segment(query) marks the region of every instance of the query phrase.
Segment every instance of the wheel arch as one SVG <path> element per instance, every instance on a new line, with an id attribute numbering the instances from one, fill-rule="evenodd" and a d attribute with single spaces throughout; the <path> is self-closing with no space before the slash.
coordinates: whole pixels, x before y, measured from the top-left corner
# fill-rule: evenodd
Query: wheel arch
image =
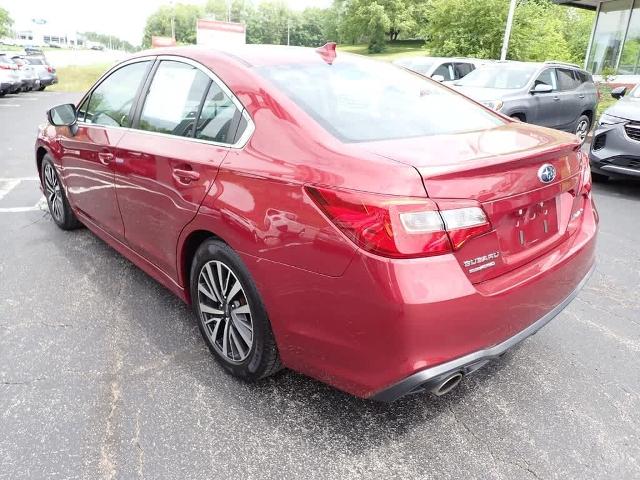
<path id="1" fill-rule="evenodd" d="M 40 180 L 42 184 L 42 163 L 45 155 L 49 153 L 46 148 L 41 145 L 39 145 L 36 150 L 36 164 L 37 168 L 38 176 Z"/>
<path id="2" fill-rule="evenodd" d="M 196 252 L 202 243 L 210 239 L 218 240 L 226 244 L 224 240 L 212 231 L 203 229 L 195 229 L 183 235 L 179 245 L 178 266 L 179 283 L 184 286 L 185 297 L 188 304 L 191 304 L 190 291 L 190 272 L 192 263 Z"/>
<path id="3" fill-rule="evenodd" d="M 584 111 L 583 111 L 580 116 L 585 115 L 589 118 L 590 124 L 593 125 L 594 116 L 594 112 L 593 110 L 588 109 Z"/>

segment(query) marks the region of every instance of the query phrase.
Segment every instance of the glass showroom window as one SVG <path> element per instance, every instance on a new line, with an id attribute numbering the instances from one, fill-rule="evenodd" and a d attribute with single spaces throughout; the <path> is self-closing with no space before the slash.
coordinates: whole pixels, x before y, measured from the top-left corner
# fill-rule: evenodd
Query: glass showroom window
<path id="1" fill-rule="evenodd" d="M 604 68 L 608 68 L 615 69 L 625 33 L 628 25 L 631 4 L 631 0 L 615 0 L 608 2 L 602 3 L 599 13 L 587 67 L 593 74 L 601 74 Z"/>
<path id="2" fill-rule="evenodd" d="M 636 0 L 634 8 L 632 11 L 628 30 L 618 70 L 618 74 L 640 75 L 640 0 Z"/>

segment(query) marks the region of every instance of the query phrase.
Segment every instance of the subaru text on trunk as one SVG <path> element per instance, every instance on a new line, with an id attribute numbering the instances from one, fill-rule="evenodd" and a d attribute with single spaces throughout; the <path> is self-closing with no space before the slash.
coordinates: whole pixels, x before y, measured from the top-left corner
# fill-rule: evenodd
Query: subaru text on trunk
<path id="1" fill-rule="evenodd" d="M 590 165 L 574 135 L 512 121 L 431 80 L 391 65 L 336 52 L 334 43 L 319 49 L 249 45 L 226 52 L 196 48 L 173 48 L 141 53 L 109 70 L 76 106 L 67 104 L 52 109 L 36 140 L 36 163 L 52 217 L 63 230 L 85 226 L 194 308 L 203 339 L 222 367 L 234 375 L 254 382 L 286 366 L 358 396 L 388 401 L 422 390 L 445 394 L 463 378 L 546 324 L 572 300 L 593 270 L 598 219 L 591 195 Z"/>

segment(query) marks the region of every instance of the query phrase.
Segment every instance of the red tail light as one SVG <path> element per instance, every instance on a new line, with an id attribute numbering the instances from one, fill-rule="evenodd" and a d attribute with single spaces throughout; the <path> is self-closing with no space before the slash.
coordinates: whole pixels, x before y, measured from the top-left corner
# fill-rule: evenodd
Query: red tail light
<path id="1" fill-rule="evenodd" d="M 307 187 L 306 192 L 324 213 L 349 239 L 368 252 L 391 258 L 412 258 L 444 254 L 460 248 L 468 240 L 491 230 L 491 226 L 483 210 L 476 202 L 465 200 L 434 200 L 423 198 L 390 196 L 351 191 L 338 191 L 315 187 Z"/>
<path id="2" fill-rule="evenodd" d="M 10 68 L 10 66 L 5 64 L 0 64 L 0 69 L 7 70 L 11 69 Z"/>
<path id="3" fill-rule="evenodd" d="M 50 73 L 54 73 L 55 69 L 52 66 L 48 65 L 47 66 L 47 71 Z"/>

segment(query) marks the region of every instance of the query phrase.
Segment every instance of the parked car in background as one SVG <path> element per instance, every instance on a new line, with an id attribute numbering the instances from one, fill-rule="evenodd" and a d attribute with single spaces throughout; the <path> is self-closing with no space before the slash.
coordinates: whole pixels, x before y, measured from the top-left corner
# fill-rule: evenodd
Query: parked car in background
<path id="1" fill-rule="evenodd" d="M 224 51 L 187 47 L 158 49 L 139 53 L 109 70 L 78 102 L 53 108 L 37 134 L 34 160 L 54 223 L 67 231 L 83 224 L 193 307 L 204 341 L 225 371 L 254 382 L 286 366 L 360 396 L 388 401 L 426 389 L 440 396 L 457 386 L 460 380 L 547 324 L 575 297 L 594 267 L 597 226 L 588 161 L 574 135 L 511 120 L 432 80 L 359 55 L 336 54 L 334 43 L 318 49 L 249 44 Z"/>
<path id="2" fill-rule="evenodd" d="M 449 82 L 458 80 L 464 77 L 479 67 L 490 61 L 466 58 L 427 57 L 408 57 L 393 61 L 394 64 L 441 82 Z"/>
<path id="3" fill-rule="evenodd" d="M 617 87 L 610 94 L 619 101 L 607 109 L 599 119 L 598 126 L 594 133 L 590 151 L 590 159 L 593 178 L 597 180 L 606 180 L 611 176 L 627 176 L 640 177 L 640 83 L 627 94 L 627 87 Z"/>
<path id="4" fill-rule="evenodd" d="M 24 58 L 34 69 L 39 77 L 40 85 L 39 90 L 43 90 L 47 87 L 52 85 L 58 83 L 58 78 L 56 70 L 54 67 L 48 64 L 44 56 L 25 56 Z"/>
<path id="5" fill-rule="evenodd" d="M 39 90 L 41 85 L 39 75 L 35 68 L 26 60 L 18 56 L 13 56 L 12 61 L 18 66 L 18 72 L 22 75 L 23 83 L 23 91 Z"/>
<path id="6" fill-rule="evenodd" d="M 22 90 L 22 77 L 18 72 L 18 66 L 13 62 L 8 54 L 0 52 L 0 82 L 2 85 L 1 89 L 2 95 L 9 93 L 16 93 Z"/>
<path id="7" fill-rule="evenodd" d="M 484 66 L 453 84 L 460 92 L 507 116 L 530 123 L 574 133 L 584 142 L 594 120 L 598 101 L 598 93 L 591 74 L 575 65 L 556 62 L 534 63 L 506 61 Z"/>

